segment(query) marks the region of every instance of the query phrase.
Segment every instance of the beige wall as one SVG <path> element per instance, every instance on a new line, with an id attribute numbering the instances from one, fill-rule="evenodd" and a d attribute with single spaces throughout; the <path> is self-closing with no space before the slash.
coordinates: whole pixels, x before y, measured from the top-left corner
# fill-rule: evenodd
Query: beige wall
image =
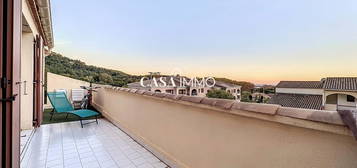
<path id="1" fill-rule="evenodd" d="M 53 92 L 57 90 L 58 89 L 64 89 L 67 91 L 67 95 L 70 99 L 71 97 L 71 89 L 79 89 L 81 85 L 82 86 L 89 86 L 90 84 L 91 83 L 87 82 L 71 78 L 55 74 L 48 72 L 47 75 L 47 92 Z M 44 106 L 47 108 L 50 108 L 51 106 L 49 101 L 46 102 L 48 103 Z"/>
<path id="2" fill-rule="evenodd" d="M 33 79 L 34 73 L 34 59 L 33 42 L 34 38 L 32 33 L 22 33 L 21 60 L 21 90 L 20 97 L 21 125 L 21 129 L 31 129 L 33 124 L 33 85 L 34 77 Z"/>
<path id="3" fill-rule="evenodd" d="M 21 71 L 21 91 L 19 95 L 20 102 L 21 124 L 21 129 L 32 129 L 33 124 L 34 100 L 34 92 L 33 88 L 34 76 L 34 41 L 37 35 L 39 35 L 39 30 L 35 21 L 34 15 L 33 15 L 27 0 L 21 0 L 22 14 L 22 22 L 21 55 L 21 61 L 20 65 Z M 42 37 L 40 46 L 42 46 L 39 54 L 42 59 L 39 64 L 42 68 L 42 72 L 40 76 L 40 82 L 43 83 L 44 79 L 44 58 L 45 50 L 49 53 L 51 48 L 45 47 L 43 36 L 39 36 L 41 39 Z M 52 36 L 51 27 L 46 24 L 50 19 L 43 10 L 45 6 L 40 5 L 38 13 L 42 16 L 41 14 L 44 14 L 48 17 L 42 17 L 42 23 L 47 22 L 43 25 L 45 30 L 46 36 Z M 40 101 L 42 101 L 44 97 L 40 96 Z M 43 90 L 41 87 L 41 93 Z M 44 10 L 48 10 L 47 8 Z"/>
<path id="4" fill-rule="evenodd" d="M 347 106 L 349 106 L 356 107 L 356 102 L 348 102 L 347 99 L 347 95 L 343 94 L 339 94 L 338 96 L 338 100 L 336 101 L 338 101 L 338 105 Z M 357 97 L 356 98 L 357 100 Z"/>
<path id="5" fill-rule="evenodd" d="M 337 110 L 337 105 L 335 104 L 325 104 L 324 109 L 327 110 Z"/>
<path id="6" fill-rule="evenodd" d="M 180 167 L 203 168 L 218 168 L 255 167 L 294 168 L 309 167 L 334 168 L 338 167 L 353 168 L 357 166 L 357 142 L 350 136 L 307 128 L 301 121 L 312 125 L 329 130 L 336 127 L 344 130 L 343 126 L 334 125 L 285 117 L 286 123 L 292 123 L 287 125 L 279 122 L 277 116 L 262 114 L 264 119 L 269 117 L 271 121 L 260 120 L 254 117 L 243 117 L 245 113 L 257 115 L 257 113 L 235 110 L 230 111 L 213 109 L 201 104 L 187 103 L 177 100 L 171 100 L 143 95 L 112 89 L 102 89 L 94 94 L 94 105 L 106 117 L 124 130 L 164 160 L 172 165 Z M 258 109 L 253 106 L 240 103 L 252 109 Z M 300 123 L 298 128 L 292 124 Z"/>
<path id="7" fill-rule="evenodd" d="M 323 90 L 321 89 L 310 89 L 294 88 L 276 88 L 276 93 L 287 93 L 302 94 L 306 94 L 319 95 L 323 95 Z"/>
<path id="8" fill-rule="evenodd" d="M 22 0 L 22 10 L 23 18 L 23 22 L 27 22 L 30 28 L 30 32 L 22 32 L 21 51 L 21 77 L 20 75 L 21 81 L 21 86 L 20 101 L 21 123 L 21 129 L 33 129 L 33 94 L 34 68 L 34 38 L 38 33 L 38 31 L 26 0 Z"/>

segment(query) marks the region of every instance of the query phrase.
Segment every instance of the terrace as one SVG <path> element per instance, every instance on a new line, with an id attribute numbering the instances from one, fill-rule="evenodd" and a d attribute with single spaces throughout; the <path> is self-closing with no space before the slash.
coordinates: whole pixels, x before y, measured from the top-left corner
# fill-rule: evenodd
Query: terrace
<path id="1" fill-rule="evenodd" d="M 336 111 L 312 110 L 282 107 L 278 105 L 245 103 L 229 100 L 207 98 L 159 93 L 141 90 L 97 85 L 101 87 L 94 95 L 93 104 L 102 114 L 105 118 L 100 120 L 99 125 L 93 124 L 87 125 L 82 129 L 78 122 L 43 125 L 37 129 L 22 160 L 22 167 L 146 167 L 196 167 L 201 168 L 222 167 L 352 167 L 357 166 L 357 144 L 351 132 L 344 124 Z M 53 79 L 60 83 L 72 81 L 58 76 Z"/>
<path id="2" fill-rule="evenodd" d="M 278 105 L 243 103 L 231 100 L 213 99 L 195 96 L 177 95 L 108 86 L 103 86 L 94 94 L 93 105 L 105 117 L 97 124 L 91 124 L 81 128 L 78 121 L 46 125 L 41 125 L 43 116 L 44 82 L 44 57 L 51 52 L 54 43 L 53 39 L 50 0 L 6 0 L 0 2 L 0 10 L 2 14 L 0 18 L 0 46 L 1 81 L 0 136 L 0 168 L 14 168 L 23 167 L 77 167 L 189 167 L 196 168 L 237 167 L 292 167 L 355 168 L 357 164 L 357 144 L 350 129 L 344 124 L 336 111 L 313 110 L 282 107 Z M 47 90 L 78 88 L 86 82 L 56 77 L 48 80 Z M 34 129 L 23 133 L 24 141 L 20 143 L 20 130 Z"/>
<path id="3" fill-rule="evenodd" d="M 58 168 L 62 167 L 77 168 L 95 168 L 99 167 L 106 168 L 124 167 L 129 168 L 165 168 L 167 166 L 148 151 L 136 142 L 129 136 L 125 133 L 106 120 L 101 118 L 100 124 L 96 125 L 94 124 L 88 125 L 83 129 L 78 126 L 78 122 L 70 122 L 44 125 L 37 129 L 26 152 L 23 157 L 21 163 L 21 167 L 26 168 L 37 168 L 54 167 Z"/>

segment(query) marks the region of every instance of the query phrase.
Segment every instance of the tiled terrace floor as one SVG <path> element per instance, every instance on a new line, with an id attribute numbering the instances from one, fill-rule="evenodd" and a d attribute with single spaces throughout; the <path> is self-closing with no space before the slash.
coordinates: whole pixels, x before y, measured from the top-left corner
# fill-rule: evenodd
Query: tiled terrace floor
<path id="1" fill-rule="evenodd" d="M 22 155 L 23 150 L 24 152 L 25 147 L 29 142 L 34 131 L 35 130 L 30 129 L 32 130 L 22 130 L 20 134 L 21 138 L 20 136 L 20 152 Z"/>
<path id="2" fill-rule="evenodd" d="M 43 125 L 37 129 L 25 154 L 21 162 L 21 168 L 60 168 L 64 167 L 77 168 L 98 168 L 96 167 L 105 168 L 163 168 L 167 166 L 152 154 L 136 142 L 130 137 L 105 119 L 99 120 L 99 125 L 95 124 L 86 125 L 81 129 L 79 122 L 71 122 L 55 124 Z"/>

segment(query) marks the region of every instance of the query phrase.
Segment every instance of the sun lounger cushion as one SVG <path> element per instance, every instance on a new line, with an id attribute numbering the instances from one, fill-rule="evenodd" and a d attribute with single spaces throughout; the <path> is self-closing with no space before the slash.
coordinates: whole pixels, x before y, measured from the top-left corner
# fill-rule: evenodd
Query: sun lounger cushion
<path id="1" fill-rule="evenodd" d="M 92 110 L 84 109 L 80 109 L 82 110 L 77 110 L 69 112 L 70 113 L 75 115 L 81 118 L 92 117 L 90 116 L 95 116 L 99 115 L 99 113 Z"/>

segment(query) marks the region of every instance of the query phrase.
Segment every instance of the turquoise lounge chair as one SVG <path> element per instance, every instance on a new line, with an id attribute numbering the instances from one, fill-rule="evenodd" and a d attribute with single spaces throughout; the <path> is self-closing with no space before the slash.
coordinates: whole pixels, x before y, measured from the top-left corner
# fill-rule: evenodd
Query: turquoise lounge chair
<path id="1" fill-rule="evenodd" d="M 97 118 L 101 114 L 92 110 L 85 109 L 75 110 L 67 98 L 66 94 L 63 92 L 48 92 L 47 94 L 50 101 L 53 107 L 53 111 L 52 109 L 50 120 L 52 120 L 53 115 L 56 113 L 65 113 L 67 114 L 66 118 L 67 120 L 68 115 L 71 114 L 78 116 L 80 119 L 81 126 L 83 129 L 83 125 L 88 124 L 93 122 L 85 123 L 83 124 L 82 120 L 89 117 L 95 116 L 96 121 L 95 121 L 98 125 L 98 121 Z"/>

